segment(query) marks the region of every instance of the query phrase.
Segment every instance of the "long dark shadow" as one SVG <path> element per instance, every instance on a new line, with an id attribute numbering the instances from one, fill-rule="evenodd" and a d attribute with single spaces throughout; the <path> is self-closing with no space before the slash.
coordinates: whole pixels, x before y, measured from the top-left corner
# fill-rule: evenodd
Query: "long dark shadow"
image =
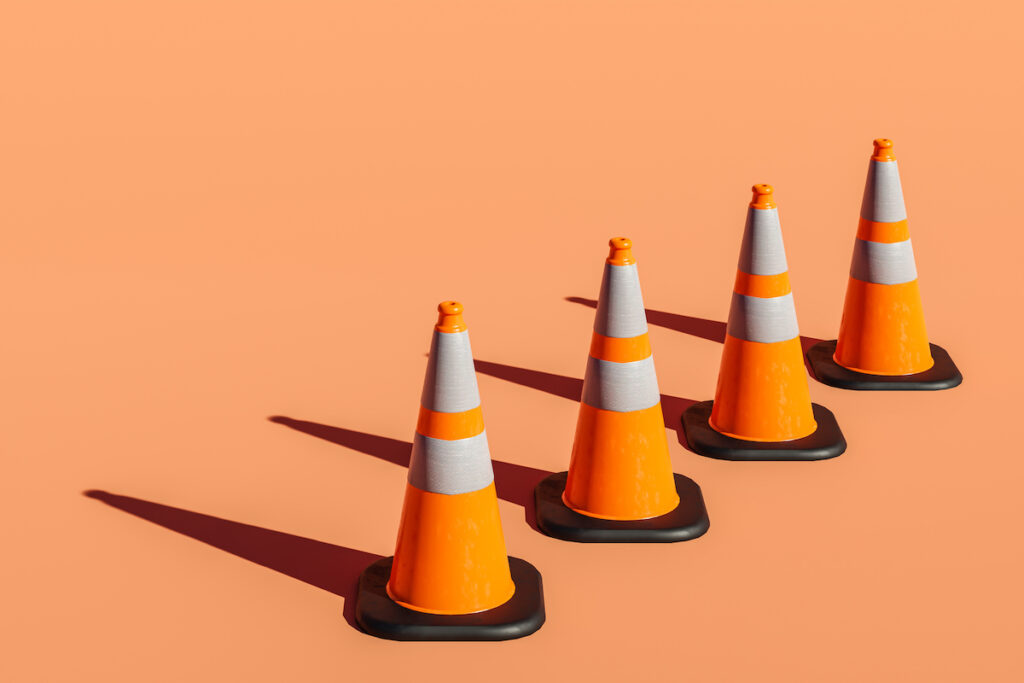
<path id="1" fill-rule="evenodd" d="M 99 490 L 88 490 L 82 494 L 118 509 L 247 560 L 340 596 L 344 599 L 343 616 L 350 625 L 357 628 L 354 617 L 355 597 L 359 574 L 368 566 L 382 557 L 379 555 L 216 517 L 140 499 Z"/>
<path id="2" fill-rule="evenodd" d="M 476 370 L 481 373 L 579 402 L 582 394 L 583 380 L 509 365 L 474 359 Z M 666 427 L 675 430 L 683 447 L 690 448 L 684 436 L 681 424 L 682 413 L 697 401 L 691 399 L 661 394 L 661 405 Z"/>
<path id="3" fill-rule="evenodd" d="M 283 416 L 270 416 L 270 421 L 341 446 L 405 467 L 409 465 L 412 446 L 410 442 Z M 548 471 L 492 459 L 496 492 L 500 499 L 525 507 L 528 521 L 533 527 L 533 490 L 539 482 L 552 473 Z"/>
<path id="4" fill-rule="evenodd" d="M 477 372 L 485 374 L 517 384 L 575 401 L 580 401 L 582 394 L 583 380 L 566 376 L 497 363 L 478 359 L 474 359 L 475 368 Z"/>
<path id="5" fill-rule="evenodd" d="M 726 331 L 726 323 L 717 321 L 667 312 L 645 308 L 648 323 L 719 343 L 724 343 Z M 566 297 L 566 301 L 596 308 L 598 302 L 593 299 L 578 297 Z"/>
<path id="6" fill-rule="evenodd" d="M 645 309 L 648 323 L 712 341 L 724 343 L 727 324 L 723 322 L 689 316 L 650 309 Z M 813 377 L 813 370 L 806 356 L 807 349 L 823 340 L 802 335 L 800 339 L 803 356 L 803 360 L 809 374 Z M 566 297 L 566 301 L 596 308 L 598 301 L 580 297 Z"/>

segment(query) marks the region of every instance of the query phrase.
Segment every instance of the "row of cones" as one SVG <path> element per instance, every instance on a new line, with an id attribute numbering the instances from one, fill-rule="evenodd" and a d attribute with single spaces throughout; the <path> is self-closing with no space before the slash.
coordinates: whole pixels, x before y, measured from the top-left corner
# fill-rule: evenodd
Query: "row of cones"
<path id="1" fill-rule="evenodd" d="M 381 637 L 410 640 L 494 640 L 521 637 L 536 631 L 544 622 L 541 576 L 531 564 L 506 554 L 468 333 L 459 302 L 440 303 L 422 396 L 395 555 L 372 564 L 361 577 L 356 609 L 357 621 L 367 632 Z M 700 537 L 710 526 L 699 485 L 686 477 L 673 473 L 636 264 L 628 238 L 613 238 L 604 271 L 569 469 L 545 478 L 534 491 L 539 529 L 552 537 L 581 542 L 674 542 Z M 715 398 L 689 407 L 682 417 L 688 443 L 700 455 L 735 460 L 818 460 L 840 456 L 847 444 L 831 411 L 811 402 L 777 209 L 770 185 L 755 185 L 747 216 Z M 962 378 L 946 352 L 928 342 L 896 164 L 890 140 L 875 140 L 839 338 L 812 347 L 807 354 L 817 377 L 827 384 L 854 389 L 941 389 L 958 385 Z"/>

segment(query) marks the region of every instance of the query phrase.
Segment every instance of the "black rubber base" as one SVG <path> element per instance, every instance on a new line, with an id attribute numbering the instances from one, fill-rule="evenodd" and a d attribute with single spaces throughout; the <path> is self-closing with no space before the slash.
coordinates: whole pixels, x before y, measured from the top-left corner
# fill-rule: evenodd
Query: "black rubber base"
<path id="1" fill-rule="evenodd" d="M 700 487 L 692 480 L 679 474 L 674 474 L 676 489 L 680 498 L 679 506 L 662 516 L 643 520 L 630 521 L 604 520 L 581 514 L 567 507 L 562 500 L 568 472 L 559 472 L 546 477 L 535 489 L 536 515 L 538 525 L 544 533 L 558 539 L 579 542 L 676 542 L 694 539 L 704 534 L 708 529 L 710 524 Z"/>
<path id="2" fill-rule="evenodd" d="M 845 389 L 860 390 L 913 390 L 920 391 L 949 389 L 962 384 L 963 377 L 948 353 L 939 345 L 929 344 L 934 363 L 933 367 L 924 372 L 900 376 L 885 376 L 866 374 L 851 370 L 837 364 L 834 359 L 837 340 L 819 342 L 811 347 L 806 354 L 817 379 L 825 384 Z"/>
<path id="3" fill-rule="evenodd" d="M 386 557 L 370 565 L 360 576 L 355 609 L 356 621 L 365 632 L 381 638 L 408 641 L 494 641 L 520 638 L 536 632 L 544 623 L 545 615 L 541 575 L 535 567 L 526 561 L 513 557 L 508 557 L 515 593 L 509 601 L 493 609 L 466 615 L 436 615 L 411 610 L 396 603 L 387 595 L 386 586 L 390 576 L 393 557 Z"/>
<path id="4" fill-rule="evenodd" d="M 690 448 L 699 454 L 718 459 L 740 461 L 764 461 L 821 460 L 837 457 L 846 450 L 847 444 L 832 412 L 822 406 L 812 403 L 813 416 L 818 425 L 815 432 L 805 438 L 778 442 L 759 442 L 743 440 L 724 435 L 712 428 L 709 424 L 713 401 L 703 401 L 690 406 L 682 415 L 682 425 Z"/>

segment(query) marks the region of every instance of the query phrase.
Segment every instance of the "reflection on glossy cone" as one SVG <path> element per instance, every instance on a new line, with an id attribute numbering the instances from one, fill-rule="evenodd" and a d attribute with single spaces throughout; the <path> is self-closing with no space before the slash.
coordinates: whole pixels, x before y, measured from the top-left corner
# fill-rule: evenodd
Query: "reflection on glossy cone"
<path id="1" fill-rule="evenodd" d="M 735 438 L 756 441 L 783 441 L 801 438 L 813 433 L 817 426 L 813 416 L 780 224 L 771 185 L 755 185 L 753 199 L 749 207 L 725 338 L 719 376 L 710 423 L 716 431 Z"/>
<path id="2" fill-rule="evenodd" d="M 433 336 L 412 453 L 405 498 L 388 592 L 395 601 L 414 610 L 440 614 L 465 614 L 493 608 L 508 600 L 514 592 L 506 553 L 468 333 L 459 303 L 445 302 L 439 306 L 440 315 Z"/>
<path id="3" fill-rule="evenodd" d="M 678 505 L 653 359 L 635 259 L 628 238 L 615 238 L 610 241 L 611 251 L 605 266 L 584 382 L 580 411 L 563 500 L 567 506 L 580 513 L 604 519 L 635 520 L 663 515 Z"/>
<path id="4" fill-rule="evenodd" d="M 935 390 L 955 387 L 962 382 L 961 374 L 946 350 L 929 342 L 898 167 L 891 139 L 875 139 L 865 186 L 838 339 L 817 344 L 808 351 L 808 358 L 817 378 L 824 383 L 842 388 L 865 390 Z"/>
<path id="5" fill-rule="evenodd" d="M 364 574 L 360 592 L 362 624 L 369 632 L 389 638 L 427 640 L 458 639 L 503 639 L 531 634 L 544 622 L 539 573 L 521 559 L 516 562 L 522 585 L 517 585 L 505 546 L 468 333 L 459 302 L 447 301 L 440 304 L 426 372 L 394 558 L 388 561 L 386 586 L 382 578 L 385 567 L 374 565 Z"/>
<path id="6" fill-rule="evenodd" d="M 693 405 L 684 412 L 682 421 L 688 444 L 696 452 L 709 457 L 736 460 L 819 460 L 839 456 L 847 446 L 833 415 L 826 409 L 811 402 L 778 213 L 771 185 L 753 185 L 753 197 L 748 210 L 724 343 L 719 376 L 714 400 Z"/>
<path id="7" fill-rule="evenodd" d="M 890 139 L 874 140 L 875 150 L 870 161 L 842 319 L 834 358 L 839 365 L 861 373 L 885 375 L 904 375 L 922 372 L 931 368 L 934 362 L 930 350 L 898 168 Z"/>
<path id="8" fill-rule="evenodd" d="M 547 478 L 537 489 L 538 524 L 546 533 L 572 541 L 676 541 L 699 536 L 708 526 L 698 487 L 691 480 L 673 474 L 638 273 L 630 240 L 620 237 L 610 240 L 611 253 L 606 260 L 589 353 L 579 413 L 568 473 Z M 629 524 L 652 519 L 662 520 L 645 530 Z M 682 489 L 690 499 L 680 507 Z M 551 496 L 560 487 L 558 501 Z"/>

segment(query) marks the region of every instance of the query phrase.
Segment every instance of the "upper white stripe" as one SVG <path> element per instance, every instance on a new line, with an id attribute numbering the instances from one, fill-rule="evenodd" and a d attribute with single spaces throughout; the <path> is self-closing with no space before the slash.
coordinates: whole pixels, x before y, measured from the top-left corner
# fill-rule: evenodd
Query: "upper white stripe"
<path id="1" fill-rule="evenodd" d="M 776 275 L 787 271 L 787 264 L 777 209 L 757 209 L 750 207 L 748 211 L 738 266 L 741 271 L 755 275 Z"/>
<path id="2" fill-rule="evenodd" d="M 917 274 L 911 239 L 893 243 L 882 243 L 856 239 L 850 274 L 855 279 L 878 284 L 891 285 L 905 283 L 917 279 Z"/>
<path id="3" fill-rule="evenodd" d="M 630 338 L 646 333 L 648 329 L 636 264 L 626 265 L 615 265 L 606 263 L 603 276 L 594 326 L 594 331 L 604 336 L 618 338 Z"/>
<path id="4" fill-rule="evenodd" d="M 480 400 L 468 332 L 444 333 L 435 329 L 431 345 L 428 363 L 421 399 L 421 405 L 429 410 L 446 413 L 462 412 L 480 406 Z"/>
<path id="5" fill-rule="evenodd" d="M 898 222 L 907 218 L 898 168 L 896 161 L 879 161 L 871 160 L 866 182 L 861 209 L 861 217 L 867 220 L 877 222 Z"/>
<path id="6" fill-rule="evenodd" d="M 768 343 L 786 341 L 799 336 L 799 332 L 792 293 L 777 297 L 761 298 L 733 293 L 726 333 L 733 337 L 755 342 Z"/>
<path id="7" fill-rule="evenodd" d="M 589 357 L 585 376 L 582 399 L 584 403 L 596 408 L 618 412 L 628 412 L 646 409 L 658 404 L 660 397 L 652 355 L 642 360 L 623 363 L 602 360 Z"/>
<path id="8" fill-rule="evenodd" d="M 415 434 L 408 478 L 408 483 L 421 490 L 441 494 L 452 495 L 477 491 L 493 482 L 493 470 L 485 431 L 475 436 L 463 439 L 445 440 Z"/>

